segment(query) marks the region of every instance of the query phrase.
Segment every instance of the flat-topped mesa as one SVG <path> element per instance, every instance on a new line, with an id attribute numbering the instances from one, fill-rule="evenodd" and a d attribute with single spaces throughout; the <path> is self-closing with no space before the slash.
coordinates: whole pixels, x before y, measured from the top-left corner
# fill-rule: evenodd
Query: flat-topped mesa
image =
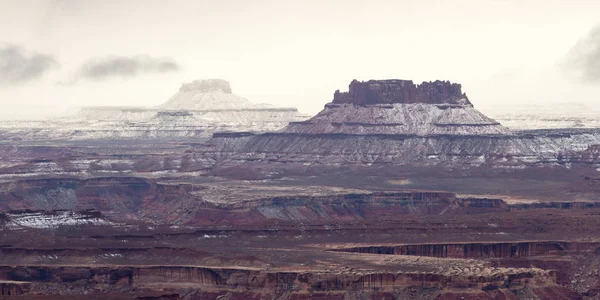
<path id="1" fill-rule="evenodd" d="M 348 92 L 341 92 L 336 90 L 332 103 L 339 104 L 371 105 L 378 104 L 390 104 L 399 103 L 404 104 L 417 103 L 434 104 L 471 105 L 465 93 L 462 93 L 460 84 L 454 83 L 447 81 L 438 81 L 426 82 L 416 85 L 410 80 L 403 80 L 394 79 L 390 80 L 371 80 L 362 82 L 354 79 L 350 84 Z"/>
<path id="2" fill-rule="evenodd" d="M 212 92 L 219 91 L 224 93 L 231 94 L 232 90 L 228 81 L 221 79 L 208 79 L 204 80 L 196 80 L 189 83 L 185 83 L 181 85 L 180 91 L 185 92 L 197 91 L 198 92 Z"/>

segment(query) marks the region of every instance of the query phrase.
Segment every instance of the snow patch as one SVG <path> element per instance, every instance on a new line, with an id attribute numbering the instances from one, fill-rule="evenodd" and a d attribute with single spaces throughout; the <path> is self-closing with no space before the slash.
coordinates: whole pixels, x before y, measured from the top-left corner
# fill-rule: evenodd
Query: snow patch
<path id="1" fill-rule="evenodd" d="M 26 228 L 47 229 L 56 228 L 62 226 L 100 225 L 115 225 L 115 223 L 99 218 L 93 217 L 75 212 L 67 211 L 57 211 L 59 212 L 46 213 L 42 212 L 20 213 L 9 213 L 5 214 L 9 217 L 9 221 L 6 226 L 12 229 Z"/>

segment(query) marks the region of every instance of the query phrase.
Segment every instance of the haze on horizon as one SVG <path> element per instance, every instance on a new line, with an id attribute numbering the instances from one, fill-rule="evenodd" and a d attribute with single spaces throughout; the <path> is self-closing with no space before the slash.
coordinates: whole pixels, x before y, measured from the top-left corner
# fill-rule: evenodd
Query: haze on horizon
<path id="1" fill-rule="evenodd" d="M 77 0 L 4 0 L 0 5 L 0 119 L 28 118 L 61 113 L 72 107 L 104 105 L 135 106 L 153 106 L 163 103 L 185 82 L 197 79 L 222 78 L 231 82 L 233 92 L 256 103 L 262 102 L 280 106 L 295 106 L 305 113 L 314 114 L 330 101 L 336 89 L 345 90 L 352 79 L 410 79 L 417 82 L 440 79 L 461 83 L 475 106 L 483 110 L 505 109 L 515 104 L 538 104 L 546 106 L 561 103 L 582 103 L 600 110 L 600 1 L 474 0 L 416 0 L 394 1 L 388 0 L 352 1 L 330 0 L 247 0 L 193 1 L 127 0 L 123 1 Z"/>

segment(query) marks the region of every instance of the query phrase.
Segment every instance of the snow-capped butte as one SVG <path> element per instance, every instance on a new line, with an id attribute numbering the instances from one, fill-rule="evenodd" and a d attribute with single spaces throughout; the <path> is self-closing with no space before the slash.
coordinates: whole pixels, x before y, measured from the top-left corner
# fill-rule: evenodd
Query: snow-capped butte
<path id="1" fill-rule="evenodd" d="M 176 110 L 197 110 L 201 111 L 222 110 L 257 109 L 271 108 L 272 106 L 265 104 L 255 104 L 244 98 L 233 94 L 230 83 L 222 79 L 209 79 L 205 80 L 196 80 L 192 82 L 183 84 L 177 93 L 173 96 L 165 103 L 160 106 L 161 109 Z"/>
<path id="2" fill-rule="evenodd" d="M 486 135 L 509 134 L 509 130 L 496 121 L 486 116 L 474 108 L 465 94 L 461 90 L 461 85 L 444 81 L 424 82 L 418 85 L 409 80 L 373 80 L 362 82 L 354 80 L 350 84 L 348 92 L 335 91 L 333 101 L 325 106 L 324 110 L 314 117 L 306 121 L 291 123 L 284 131 L 288 133 L 328 134 L 380 134 L 425 136 L 430 135 Z"/>
<path id="3" fill-rule="evenodd" d="M 84 107 L 77 114 L 65 118 L 41 122 L 0 122 L 0 138 L 26 140 L 115 140 L 134 139 L 173 140 L 206 138 L 219 131 L 240 131 L 261 132 L 277 130 L 283 128 L 290 122 L 305 120 L 309 117 L 298 113 L 296 108 L 277 107 L 264 104 L 255 104 L 244 98 L 233 94 L 229 82 L 221 79 L 209 79 L 184 83 L 176 94 L 165 103 L 157 107 Z"/>
<path id="4" fill-rule="evenodd" d="M 243 164 L 281 162 L 278 166 L 309 165 L 382 165 L 386 164 L 447 167 L 451 169 L 487 166 L 494 168 L 523 168 L 527 166 L 566 166 L 564 157 L 581 157 L 582 165 L 593 165 L 594 153 L 587 150 L 600 143 L 600 130 L 582 130 L 512 131 L 475 109 L 466 94 L 462 92 L 460 84 L 437 80 L 415 84 L 409 80 L 392 79 L 386 80 L 352 81 L 347 92 L 335 91 L 333 99 L 319 114 L 305 121 L 292 123 L 280 131 L 253 135 L 215 134 L 206 147 L 207 153 L 218 153 L 221 166 L 231 167 Z"/>
<path id="5" fill-rule="evenodd" d="M 307 121 L 291 123 L 284 131 L 290 133 L 329 134 L 388 134 L 417 135 L 421 136 L 434 135 L 485 135 L 510 134 L 509 130 L 494 120 L 487 117 L 469 105 L 447 106 L 443 105 L 419 103 L 405 104 L 396 103 L 383 105 L 377 104 L 364 106 L 349 104 L 329 104 L 319 114 Z"/>

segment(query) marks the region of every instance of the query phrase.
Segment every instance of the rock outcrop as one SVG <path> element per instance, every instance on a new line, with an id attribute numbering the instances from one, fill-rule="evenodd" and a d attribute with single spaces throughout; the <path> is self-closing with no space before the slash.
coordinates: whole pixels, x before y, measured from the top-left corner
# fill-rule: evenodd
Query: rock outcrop
<path id="1" fill-rule="evenodd" d="M 500 287 L 516 290 L 527 288 L 548 287 L 558 290 L 565 289 L 556 285 L 553 272 L 532 268 L 493 268 L 485 267 L 457 274 L 437 271 L 419 272 L 366 271 L 351 273 L 324 272 L 320 270 L 313 270 L 301 272 L 292 270 L 268 271 L 258 269 L 205 267 L 171 266 L 113 266 L 112 268 L 76 266 L 59 267 L 31 265 L 33 266 L 0 266 L 0 279 L 8 278 L 11 282 L 26 281 L 34 285 L 45 285 L 68 286 L 59 294 L 68 295 L 68 291 L 78 288 L 85 283 L 98 292 L 102 286 L 131 293 L 136 289 L 142 289 L 159 283 L 166 290 L 177 291 L 177 287 L 187 285 L 196 289 L 200 296 L 191 299 L 276 299 L 282 293 L 291 296 L 287 299 L 342 299 L 355 298 L 357 294 L 374 295 L 369 299 L 394 299 L 385 296 L 412 289 L 426 295 L 433 290 L 434 294 L 423 299 L 446 295 L 445 290 L 456 290 L 467 294 L 472 288 L 486 297 L 476 299 L 496 299 L 484 292 L 493 293 Z M 174 292 L 174 299 L 185 299 Z M 507 290 L 508 295 L 515 295 Z M 20 291 L 14 294 L 24 294 Z M 233 291 L 235 298 L 231 297 Z"/>
<path id="2" fill-rule="evenodd" d="M 350 85 L 348 92 L 342 92 L 336 90 L 332 103 L 343 103 L 359 105 L 388 104 L 392 104 L 396 103 L 403 104 L 419 103 L 430 104 L 453 104 L 466 105 L 470 104 L 466 94 L 461 92 L 461 85 L 447 81 L 424 82 L 420 84 L 416 85 L 410 80 L 371 80 L 364 82 L 353 80 Z"/>
<path id="3" fill-rule="evenodd" d="M 334 251 L 376 254 L 417 256 L 445 258 L 473 258 L 477 259 L 486 258 L 517 258 L 543 256 L 575 254 L 577 255 L 592 254 L 599 248 L 600 243 L 584 243 L 553 241 L 528 241 L 526 242 L 481 243 L 477 243 L 435 244 L 404 245 L 382 246 L 370 246 L 335 249 L 331 249 Z"/>

